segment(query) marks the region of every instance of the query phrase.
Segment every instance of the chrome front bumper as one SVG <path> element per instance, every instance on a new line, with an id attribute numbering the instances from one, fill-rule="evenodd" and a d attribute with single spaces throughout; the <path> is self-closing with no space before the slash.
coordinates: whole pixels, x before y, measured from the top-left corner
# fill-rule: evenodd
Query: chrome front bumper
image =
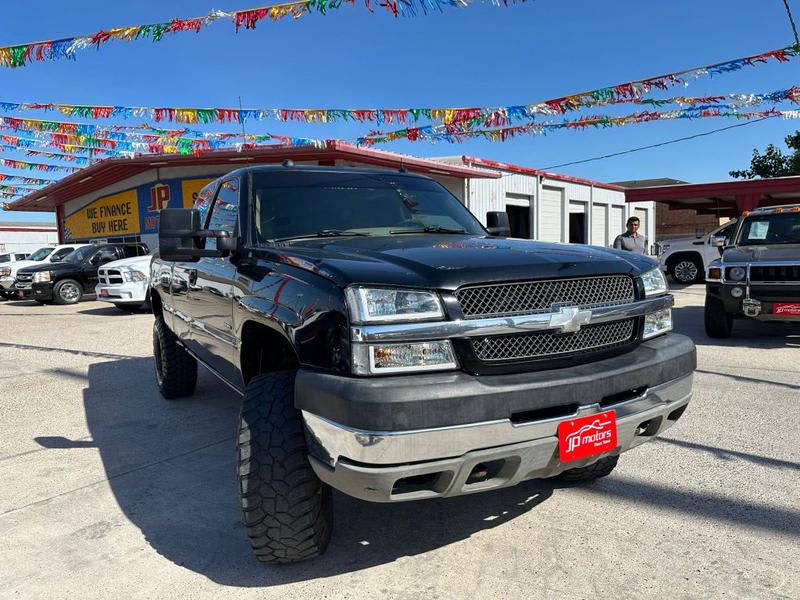
<path id="1" fill-rule="evenodd" d="M 559 459 L 557 429 L 560 422 L 609 410 L 616 411 L 618 446 L 609 455 L 620 454 L 654 437 L 673 425 L 682 414 L 692 395 L 692 374 L 648 389 L 639 396 L 614 404 L 592 404 L 580 406 L 574 414 L 517 424 L 505 419 L 457 426 L 406 431 L 380 432 L 352 429 L 303 410 L 309 441 L 317 456 L 328 456 L 327 462 L 310 456 L 312 465 L 320 478 L 341 491 L 365 500 L 385 502 L 458 495 L 513 485 L 527 479 L 552 477 L 565 470 L 590 464 L 605 455 L 562 464 Z M 475 467 L 489 461 L 503 461 L 503 467 L 497 476 L 479 483 L 466 483 Z M 397 481 L 426 477 L 431 483 L 425 488 L 403 493 L 397 492 Z"/>

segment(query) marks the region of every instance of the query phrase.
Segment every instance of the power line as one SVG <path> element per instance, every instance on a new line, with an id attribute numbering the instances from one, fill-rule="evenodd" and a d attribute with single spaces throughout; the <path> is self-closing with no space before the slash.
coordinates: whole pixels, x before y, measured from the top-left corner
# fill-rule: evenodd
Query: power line
<path id="1" fill-rule="evenodd" d="M 800 38 L 798 38 L 798 34 L 791 10 L 788 3 L 788 0 L 783 0 L 792 29 L 796 45 L 800 45 Z"/>
<path id="2" fill-rule="evenodd" d="M 571 162 L 548 166 L 543 168 L 545 170 L 554 169 L 572 165 L 585 163 L 609 158 L 628 154 L 640 151 L 659 147 L 711 135 L 720 132 L 749 125 L 771 118 L 772 117 L 764 117 L 733 125 L 686 137 L 679 138 L 659 143 L 595 157 Z"/>

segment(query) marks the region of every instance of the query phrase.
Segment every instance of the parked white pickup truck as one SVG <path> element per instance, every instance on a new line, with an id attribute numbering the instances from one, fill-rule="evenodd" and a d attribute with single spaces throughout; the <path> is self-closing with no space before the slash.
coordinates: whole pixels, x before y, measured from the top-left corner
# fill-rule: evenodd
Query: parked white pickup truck
<path id="1" fill-rule="evenodd" d="M 95 288 L 97 300 L 113 303 L 119 309 L 128 312 L 141 308 L 149 299 L 149 277 L 152 252 L 151 254 L 109 262 L 98 269 L 98 283 Z"/>
<path id="2" fill-rule="evenodd" d="M 730 237 L 736 224 L 736 218 L 703 237 L 667 239 L 659 243 L 658 258 L 659 264 L 662 270 L 673 278 L 676 283 L 687 284 L 702 281 L 708 265 L 714 260 L 719 259 L 720 255 L 719 248 L 712 244 L 712 240 L 715 236 Z"/>

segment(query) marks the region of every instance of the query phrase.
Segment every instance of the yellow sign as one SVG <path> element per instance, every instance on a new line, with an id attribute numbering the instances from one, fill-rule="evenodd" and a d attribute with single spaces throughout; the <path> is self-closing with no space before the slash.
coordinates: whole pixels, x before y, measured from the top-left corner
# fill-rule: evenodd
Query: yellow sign
<path id="1" fill-rule="evenodd" d="M 133 189 L 100 199 L 79 210 L 66 218 L 65 223 L 65 239 L 78 239 L 138 234 L 140 230 L 139 210 L 137 194 L 137 190 Z"/>
<path id="2" fill-rule="evenodd" d="M 198 179 L 184 180 L 181 182 L 183 203 L 183 208 L 192 208 L 201 189 L 216 179 Z"/>

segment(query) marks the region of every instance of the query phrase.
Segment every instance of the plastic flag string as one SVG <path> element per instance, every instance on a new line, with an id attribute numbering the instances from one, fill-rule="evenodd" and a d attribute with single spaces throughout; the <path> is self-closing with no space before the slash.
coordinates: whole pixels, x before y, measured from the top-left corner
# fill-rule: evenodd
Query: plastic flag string
<path id="1" fill-rule="evenodd" d="M 723 117 L 741 119 L 749 119 L 779 117 L 786 119 L 800 119 L 800 110 L 780 111 L 775 109 L 758 112 L 739 112 L 713 108 L 704 110 L 684 109 L 661 112 L 642 112 L 620 117 L 601 115 L 589 116 L 574 120 L 554 122 L 530 123 L 514 127 L 491 129 L 465 129 L 455 125 L 445 125 L 410 128 L 372 137 L 366 137 L 356 140 L 356 145 L 371 146 L 400 139 L 411 141 L 428 140 L 432 142 L 440 141 L 458 143 L 470 138 L 482 138 L 491 141 L 504 141 L 520 135 L 544 135 L 550 132 L 563 129 L 574 130 L 592 128 L 607 128 L 647 122 L 683 119 L 694 119 Z"/>
<path id="2" fill-rule="evenodd" d="M 0 173 L 0 182 L 18 183 L 34 185 L 49 185 L 50 183 L 54 183 L 58 180 L 36 178 L 9 174 L 7 173 Z"/>
<path id="3" fill-rule="evenodd" d="M 15 169 L 26 170 L 35 170 L 47 172 L 71 173 L 81 170 L 77 167 L 56 165 L 29 162 L 17 160 L 0 158 L 0 165 Z"/>
<path id="4" fill-rule="evenodd" d="M 348 4 L 354 5 L 356 0 L 301 0 L 236 11 L 213 10 L 203 17 L 175 18 L 167 22 L 109 28 L 90 34 L 0 47 L 0 66 L 15 68 L 24 66 L 34 62 L 76 58 L 78 52 L 92 48 L 99 49 L 110 41 L 134 41 L 148 39 L 156 43 L 172 34 L 193 32 L 198 33 L 218 20 L 227 20 L 233 24 L 233 32 L 237 33 L 244 29 L 254 29 L 259 22 L 267 19 L 273 22 L 289 17 L 296 19 L 311 13 L 325 15 L 330 11 L 337 10 Z M 396 17 L 412 17 L 450 7 L 462 8 L 473 4 L 473 0 L 381 0 L 378 5 Z M 497 6 L 508 6 L 508 0 L 490 2 Z M 365 6 L 370 12 L 374 12 L 369 0 L 365 0 Z M 512 0 L 513 4 L 525 0 Z"/>

